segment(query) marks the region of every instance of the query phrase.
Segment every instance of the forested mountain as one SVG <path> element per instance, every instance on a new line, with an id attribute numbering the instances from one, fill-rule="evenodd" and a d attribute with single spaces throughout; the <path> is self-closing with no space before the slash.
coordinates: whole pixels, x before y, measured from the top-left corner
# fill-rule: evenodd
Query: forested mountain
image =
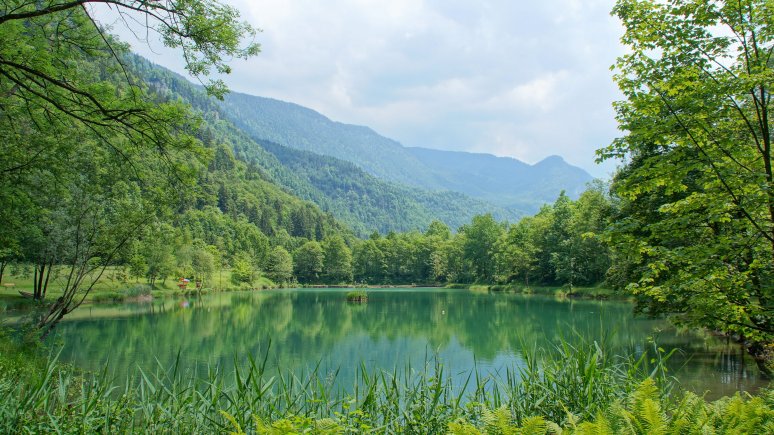
<path id="1" fill-rule="evenodd" d="M 499 220 L 515 220 L 520 216 L 516 213 L 451 191 L 432 192 L 382 181 L 367 173 L 352 163 L 331 157 L 291 148 L 267 141 L 256 141 L 262 148 L 271 153 L 298 178 L 312 186 L 313 190 L 293 189 L 299 196 L 317 203 L 347 223 L 363 237 L 375 230 L 384 233 L 391 231 L 406 231 L 414 229 L 426 229 L 433 220 L 439 220 L 456 229 L 470 221 L 474 215 L 490 212 Z"/>
<path id="2" fill-rule="evenodd" d="M 311 201 L 354 230 L 357 235 L 366 236 L 374 231 L 385 233 L 392 231 L 425 230 L 433 220 L 439 220 L 456 229 L 478 214 L 491 213 L 499 220 L 516 220 L 522 213 L 469 197 L 461 193 L 446 191 L 433 192 L 381 180 L 367 173 L 354 164 L 332 157 L 287 147 L 267 140 L 254 139 L 233 124 L 222 114 L 223 110 L 197 86 L 190 83 L 180 76 L 133 55 L 131 66 L 152 88 L 172 99 L 179 99 L 190 104 L 204 115 L 209 134 L 222 143 L 229 144 L 237 158 L 252 165 L 269 181 L 283 187 L 296 196 Z"/>
<path id="3" fill-rule="evenodd" d="M 351 125 L 334 122 L 317 112 L 299 105 L 273 99 L 232 92 L 220 104 L 223 115 L 253 137 L 264 139 L 293 148 L 339 158 L 354 163 L 367 172 L 381 179 L 433 190 L 445 189 L 442 183 L 438 182 L 428 168 L 397 142 L 379 135 L 368 127 Z"/>
<path id="4" fill-rule="evenodd" d="M 563 189 L 572 197 L 578 197 L 592 177 L 582 169 L 568 164 L 554 155 L 532 166 L 512 158 L 501 158 L 490 155 L 403 147 L 398 142 L 382 136 L 367 127 L 344 124 L 332 121 L 319 113 L 296 104 L 238 93 L 229 93 L 221 104 L 221 113 L 250 135 L 290 147 L 335 157 L 351 162 L 378 178 L 429 190 L 447 190 L 459 192 L 509 208 L 524 214 L 536 212 L 542 204 L 553 201 Z"/>

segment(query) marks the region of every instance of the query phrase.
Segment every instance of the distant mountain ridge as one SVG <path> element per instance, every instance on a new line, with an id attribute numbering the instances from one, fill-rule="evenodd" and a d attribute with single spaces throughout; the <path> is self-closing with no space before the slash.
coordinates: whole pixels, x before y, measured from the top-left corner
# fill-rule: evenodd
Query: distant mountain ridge
<path id="1" fill-rule="evenodd" d="M 380 179 L 432 191 L 445 190 L 457 192 L 510 209 L 520 214 L 530 214 L 536 212 L 542 204 L 554 201 L 563 189 L 570 197 L 577 197 L 592 178 L 585 170 L 566 163 L 560 156 L 551 156 L 532 166 L 516 159 L 483 154 L 404 147 L 396 141 L 380 135 L 367 127 L 336 122 L 313 110 L 296 104 L 273 99 L 232 92 L 220 104 L 222 115 L 253 137 L 270 141 L 289 147 L 334 157 L 353 163 L 370 174 Z"/>
<path id="2" fill-rule="evenodd" d="M 503 207 L 528 212 L 534 212 L 543 204 L 554 201 L 563 189 L 570 197 L 576 198 L 581 194 L 592 177 L 582 169 L 568 164 L 559 156 L 550 156 L 533 165 L 508 157 L 498 157 L 490 154 L 448 151 L 419 148 L 406 148 L 422 163 L 432 169 L 446 189 L 464 193 L 470 196 L 488 201 Z"/>

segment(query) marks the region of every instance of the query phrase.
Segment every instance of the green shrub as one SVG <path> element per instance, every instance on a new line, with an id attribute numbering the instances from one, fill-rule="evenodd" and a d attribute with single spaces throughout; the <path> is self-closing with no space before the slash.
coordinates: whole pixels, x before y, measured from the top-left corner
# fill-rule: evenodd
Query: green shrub
<path id="1" fill-rule="evenodd" d="M 122 293 L 114 292 L 107 292 L 105 293 L 100 293 L 94 294 L 91 300 L 96 303 L 115 302 L 121 302 L 126 299 L 126 295 Z"/>
<path id="2" fill-rule="evenodd" d="M 368 299 L 368 294 L 364 289 L 359 290 L 349 291 L 346 295 L 346 300 L 349 302 L 366 302 Z"/>
<path id="3" fill-rule="evenodd" d="M 122 293 L 127 297 L 134 297 L 147 296 L 152 294 L 152 289 L 149 285 L 143 284 L 138 284 L 134 286 L 126 289 Z"/>

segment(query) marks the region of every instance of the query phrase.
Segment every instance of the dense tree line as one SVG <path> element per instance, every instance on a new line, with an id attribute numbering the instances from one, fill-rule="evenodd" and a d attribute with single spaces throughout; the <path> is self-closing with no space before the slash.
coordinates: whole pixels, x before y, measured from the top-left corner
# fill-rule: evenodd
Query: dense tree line
<path id="1" fill-rule="evenodd" d="M 540 285 L 593 285 L 602 281 L 609 266 L 609 254 L 600 237 L 612 210 L 612 203 L 600 187 L 586 191 L 577 201 L 572 201 L 563 192 L 554 204 L 546 205 L 534 216 L 524 218 L 513 224 L 498 222 L 490 215 L 480 215 L 454 233 L 443 223 L 435 220 L 426 232 L 390 233 L 383 237 L 376 233 L 367 240 L 356 242 L 353 247 L 353 273 L 356 281 L 370 283 L 468 283 Z"/>

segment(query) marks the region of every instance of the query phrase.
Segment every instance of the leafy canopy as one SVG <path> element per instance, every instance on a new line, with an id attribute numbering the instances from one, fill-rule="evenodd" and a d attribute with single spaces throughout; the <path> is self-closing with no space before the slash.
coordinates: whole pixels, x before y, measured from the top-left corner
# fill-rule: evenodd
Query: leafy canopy
<path id="1" fill-rule="evenodd" d="M 772 296 L 774 249 L 774 180 L 772 176 L 771 86 L 774 82 L 774 33 L 774 10 L 771 1 L 675 1 L 619 0 L 613 11 L 626 28 L 622 40 L 630 52 L 617 60 L 615 79 L 627 100 L 615 104 L 619 126 L 627 134 L 599 152 L 600 159 L 624 158 L 629 161 L 616 177 L 613 188 L 621 200 L 621 211 L 610 234 L 615 259 L 611 275 L 632 283 L 628 286 L 639 298 L 639 310 L 651 313 L 675 313 L 678 321 L 739 336 L 753 354 L 762 358 L 774 335 Z"/>

